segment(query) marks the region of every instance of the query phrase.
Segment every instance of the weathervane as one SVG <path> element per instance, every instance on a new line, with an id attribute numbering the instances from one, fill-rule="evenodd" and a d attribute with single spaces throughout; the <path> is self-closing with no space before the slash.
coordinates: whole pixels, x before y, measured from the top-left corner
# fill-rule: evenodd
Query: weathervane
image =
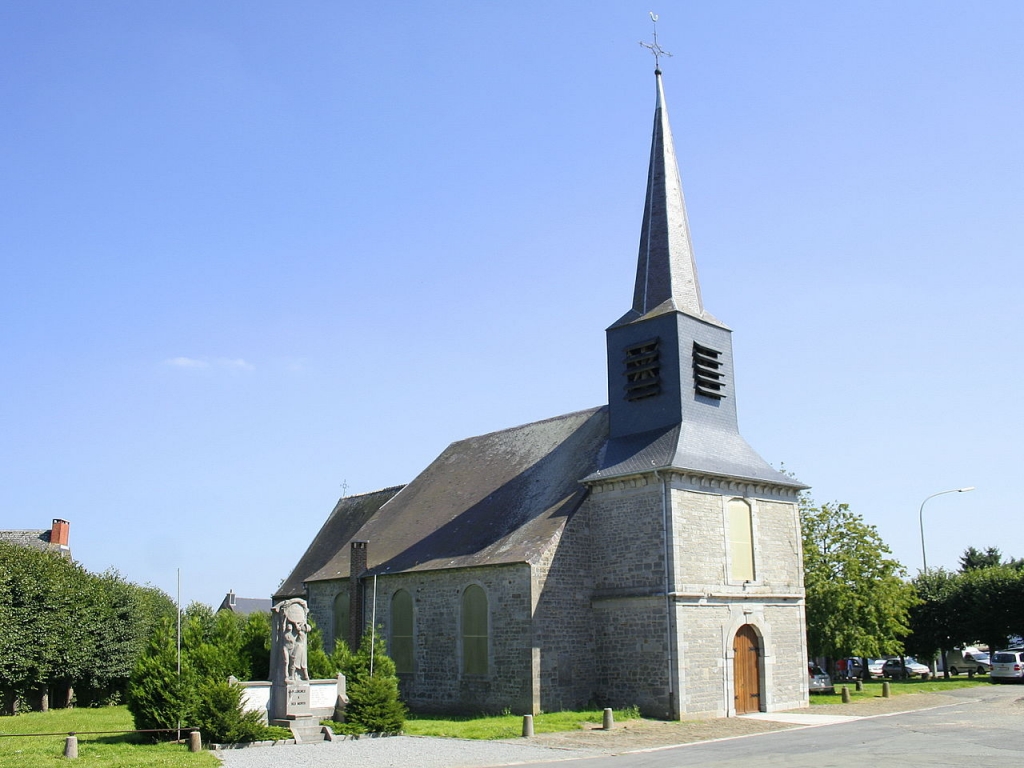
<path id="1" fill-rule="evenodd" d="M 656 61 L 656 72 L 660 74 L 660 56 L 672 57 L 672 54 L 662 49 L 658 43 L 657 34 L 657 22 L 659 17 L 653 12 L 649 13 L 653 23 L 653 43 L 647 43 L 639 41 L 640 45 L 650 50 L 655 57 Z"/>

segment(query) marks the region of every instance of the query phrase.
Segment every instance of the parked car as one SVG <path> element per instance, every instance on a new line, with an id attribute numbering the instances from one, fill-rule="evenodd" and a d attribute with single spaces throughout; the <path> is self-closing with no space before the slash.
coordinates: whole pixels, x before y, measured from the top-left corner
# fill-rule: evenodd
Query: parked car
<path id="1" fill-rule="evenodd" d="M 839 661 L 845 661 L 845 668 L 839 663 L 837 663 L 838 676 L 842 679 L 849 679 L 853 680 L 862 678 L 862 659 L 855 657 L 848 657 Z M 870 676 L 879 676 L 881 673 L 881 667 L 884 660 L 872 660 L 868 659 L 868 671 Z"/>
<path id="2" fill-rule="evenodd" d="M 835 694 L 834 686 L 830 676 L 826 673 L 818 666 L 810 662 L 808 666 L 809 680 L 809 689 L 810 693 L 814 693 Z"/>
<path id="3" fill-rule="evenodd" d="M 1024 650 L 1019 647 L 995 652 L 992 656 L 992 664 L 990 675 L 991 682 L 1002 682 L 1006 680 L 1021 680 L 1024 676 Z"/>
<path id="4" fill-rule="evenodd" d="M 988 654 L 980 651 L 954 649 L 946 654 L 946 665 L 951 675 L 957 675 L 962 672 L 969 673 L 983 674 L 991 670 L 991 665 Z"/>
<path id="5" fill-rule="evenodd" d="M 929 673 L 929 668 L 925 665 L 918 662 L 911 657 L 904 657 L 903 662 L 898 658 L 886 660 L 882 667 L 882 676 L 887 678 L 900 679 L 907 677 L 921 676 Z"/>
<path id="6" fill-rule="evenodd" d="M 852 657 L 847 660 L 847 676 L 852 679 L 861 678 L 863 670 L 861 659 Z"/>

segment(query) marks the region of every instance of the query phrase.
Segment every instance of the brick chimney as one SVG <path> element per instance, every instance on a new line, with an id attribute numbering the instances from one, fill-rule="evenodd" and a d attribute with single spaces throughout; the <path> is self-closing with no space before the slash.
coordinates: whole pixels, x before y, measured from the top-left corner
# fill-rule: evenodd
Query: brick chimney
<path id="1" fill-rule="evenodd" d="M 50 545 L 58 545 L 64 548 L 69 547 L 69 522 L 62 519 L 53 519 L 50 535 Z"/>
<path id="2" fill-rule="evenodd" d="M 350 553 L 350 604 L 349 627 L 349 647 L 353 651 L 358 649 L 363 630 L 364 598 L 361 576 L 367 570 L 368 554 L 367 549 L 368 541 L 352 541 Z"/>

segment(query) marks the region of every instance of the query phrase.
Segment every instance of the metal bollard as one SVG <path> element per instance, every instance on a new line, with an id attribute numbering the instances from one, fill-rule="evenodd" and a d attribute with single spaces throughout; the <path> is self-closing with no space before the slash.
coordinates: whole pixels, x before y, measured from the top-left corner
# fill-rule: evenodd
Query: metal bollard
<path id="1" fill-rule="evenodd" d="M 534 736 L 534 729 L 533 716 L 528 714 L 523 716 L 522 737 L 530 737 Z"/>
<path id="2" fill-rule="evenodd" d="M 863 681 L 858 679 L 855 683 L 855 689 L 858 693 L 863 691 Z"/>
<path id="3" fill-rule="evenodd" d="M 189 732 L 189 751 L 196 754 L 202 750 L 201 733 L 197 730 Z"/>
<path id="4" fill-rule="evenodd" d="M 882 685 L 882 698 L 890 698 L 891 694 L 890 689 L 890 681 L 885 681 Z"/>
<path id="5" fill-rule="evenodd" d="M 77 737 L 73 732 L 66 737 L 64 752 L 64 757 L 74 759 L 78 758 L 78 741 Z"/>
<path id="6" fill-rule="evenodd" d="M 613 709 L 609 708 L 605 708 L 603 711 L 603 720 L 602 729 L 607 731 L 612 729 L 614 721 Z"/>
<path id="7" fill-rule="evenodd" d="M 846 704 L 850 703 L 851 699 L 850 692 L 848 686 L 844 685 L 841 688 L 841 695 L 842 703 Z"/>

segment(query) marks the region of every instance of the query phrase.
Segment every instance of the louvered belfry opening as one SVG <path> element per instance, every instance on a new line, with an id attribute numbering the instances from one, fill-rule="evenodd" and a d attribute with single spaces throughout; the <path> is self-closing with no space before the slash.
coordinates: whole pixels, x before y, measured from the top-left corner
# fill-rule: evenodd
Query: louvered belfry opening
<path id="1" fill-rule="evenodd" d="M 695 390 L 697 394 L 714 399 L 720 400 L 724 397 L 725 381 L 725 375 L 722 369 L 721 352 L 694 342 L 693 347 L 693 365 Z"/>
<path id="2" fill-rule="evenodd" d="M 625 400 L 634 401 L 658 395 L 661 390 L 659 340 L 656 338 L 625 348 L 625 374 L 627 381 L 625 388 Z"/>

